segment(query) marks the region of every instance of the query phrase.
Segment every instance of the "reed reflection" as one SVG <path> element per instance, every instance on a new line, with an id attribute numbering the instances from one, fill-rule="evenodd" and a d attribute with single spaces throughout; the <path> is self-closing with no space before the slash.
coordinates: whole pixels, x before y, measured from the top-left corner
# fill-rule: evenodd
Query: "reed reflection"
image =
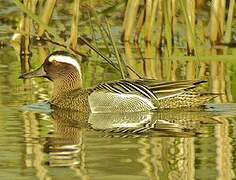
<path id="1" fill-rule="evenodd" d="M 66 111 L 56 108 L 51 115 L 53 119 L 53 125 L 52 138 L 48 138 L 48 143 L 46 143 L 45 149 L 48 152 L 54 151 L 53 147 L 55 147 L 62 150 L 63 148 L 59 146 L 67 145 L 66 146 L 82 144 L 81 140 L 83 136 L 83 131 L 88 130 L 101 132 L 107 135 L 124 137 L 125 136 L 156 136 L 169 136 L 188 137 L 192 137 L 196 135 L 196 133 L 201 131 L 201 127 L 207 124 L 217 124 L 220 122 L 214 119 L 214 113 L 202 111 L 197 109 L 195 112 L 183 111 L 181 112 L 176 110 L 170 111 L 155 112 L 155 113 L 148 112 L 132 113 L 128 113 L 94 114 L 90 114 L 90 115 L 72 111 Z"/>
<path id="2" fill-rule="evenodd" d="M 127 167 L 121 164 L 132 161 L 132 167 L 128 168 L 133 172 L 140 172 L 140 164 L 142 174 L 146 176 L 150 179 L 163 178 L 183 178 L 190 179 L 196 177 L 199 169 L 204 168 L 205 164 L 201 163 L 202 153 L 200 152 L 205 152 L 206 147 L 216 154 L 214 158 L 216 163 L 210 171 L 220 171 L 222 177 L 226 177 L 225 171 L 231 171 L 232 165 L 230 161 L 232 154 L 230 141 L 227 135 L 228 119 L 220 116 L 214 112 L 208 112 L 197 109 L 193 111 L 167 111 L 151 113 L 101 114 L 93 114 L 89 115 L 71 111 L 64 111 L 60 109 L 55 109 L 51 114 L 52 125 L 43 144 L 43 152 L 37 151 L 33 151 L 35 157 L 49 156 L 45 162 L 45 158 L 40 158 L 41 164 L 45 164 L 49 166 L 39 166 L 45 171 L 44 177 L 48 176 L 47 173 L 50 174 L 50 167 L 71 167 L 81 177 L 94 177 L 89 172 L 94 171 L 101 166 L 99 159 L 104 162 L 109 161 L 109 170 L 117 175 L 121 175 L 126 172 Z M 216 139 L 209 143 L 203 136 L 214 137 Z M 222 165 L 226 162 L 221 160 L 223 156 L 227 156 L 227 166 Z M 107 173 L 105 163 L 104 168 L 100 173 Z M 122 150 L 124 141 L 126 149 L 125 154 Z M 134 152 L 133 146 L 139 147 Z M 96 159 L 97 163 L 95 163 L 92 157 Z M 227 155 L 225 150 L 224 150 L 227 146 Z M 118 166 L 120 171 L 116 171 Z M 225 133 L 225 136 L 219 135 Z M 128 157 L 129 161 L 124 159 Z M 217 167 L 225 167 L 220 169 Z M 41 132 L 38 132 L 39 137 Z M 119 161 L 120 158 L 124 160 Z"/>

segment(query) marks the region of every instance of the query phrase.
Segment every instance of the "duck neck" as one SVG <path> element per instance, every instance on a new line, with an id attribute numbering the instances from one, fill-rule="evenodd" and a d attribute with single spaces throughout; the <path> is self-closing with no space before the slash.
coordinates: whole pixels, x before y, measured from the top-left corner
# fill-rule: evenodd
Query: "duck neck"
<path id="1" fill-rule="evenodd" d="M 57 97 L 70 92 L 76 89 L 81 89 L 82 87 L 82 80 L 79 74 L 68 74 L 66 78 L 62 78 L 56 79 L 52 82 L 54 82 L 52 97 L 53 99 Z"/>

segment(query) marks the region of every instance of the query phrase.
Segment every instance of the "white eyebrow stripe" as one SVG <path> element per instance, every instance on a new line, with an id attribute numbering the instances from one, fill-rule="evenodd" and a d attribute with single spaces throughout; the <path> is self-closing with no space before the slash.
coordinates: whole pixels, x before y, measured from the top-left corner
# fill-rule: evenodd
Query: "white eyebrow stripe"
<path id="1" fill-rule="evenodd" d="M 48 61 L 51 62 L 55 60 L 55 61 L 60 62 L 66 63 L 71 65 L 75 67 L 79 72 L 80 76 L 81 74 L 81 68 L 78 62 L 73 58 L 69 56 L 59 55 L 53 55 L 49 57 Z"/>

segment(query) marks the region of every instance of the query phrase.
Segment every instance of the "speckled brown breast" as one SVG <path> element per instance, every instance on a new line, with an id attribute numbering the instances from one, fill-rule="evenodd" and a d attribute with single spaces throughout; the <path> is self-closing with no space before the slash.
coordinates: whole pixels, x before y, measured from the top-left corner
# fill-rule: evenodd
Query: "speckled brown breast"
<path id="1" fill-rule="evenodd" d="M 88 96 L 91 94 L 92 90 L 88 89 L 78 89 L 80 90 L 75 90 L 64 94 L 59 96 L 54 97 L 50 102 L 51 105 L 62 109 L 78 111 L 83 112 L 90 112 L 90 109 L 88 100 Z"/>

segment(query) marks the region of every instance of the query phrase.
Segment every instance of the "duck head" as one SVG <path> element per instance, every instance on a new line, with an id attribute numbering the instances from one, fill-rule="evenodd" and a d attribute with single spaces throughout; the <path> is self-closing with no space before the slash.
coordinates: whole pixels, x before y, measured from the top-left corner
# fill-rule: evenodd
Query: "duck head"
<path id="1" fill-rule="evenodd" d="M 82 88 L 82 79 L 81 68 L 79 64 L 76 59 L 76 57 L 64 51 L 57 51 L 52 53 L 48 56 L 47 57 L 42 65 L 37 69 L 33 71 L 20 75 L 19 78 L 23 79 L 27 79 L 37 77 L 43 77 L 48 79 L 53 82 L 54 86 L 53 92 L 53 96 L 56 96 L 66 92 L 81 88 Z"/>

